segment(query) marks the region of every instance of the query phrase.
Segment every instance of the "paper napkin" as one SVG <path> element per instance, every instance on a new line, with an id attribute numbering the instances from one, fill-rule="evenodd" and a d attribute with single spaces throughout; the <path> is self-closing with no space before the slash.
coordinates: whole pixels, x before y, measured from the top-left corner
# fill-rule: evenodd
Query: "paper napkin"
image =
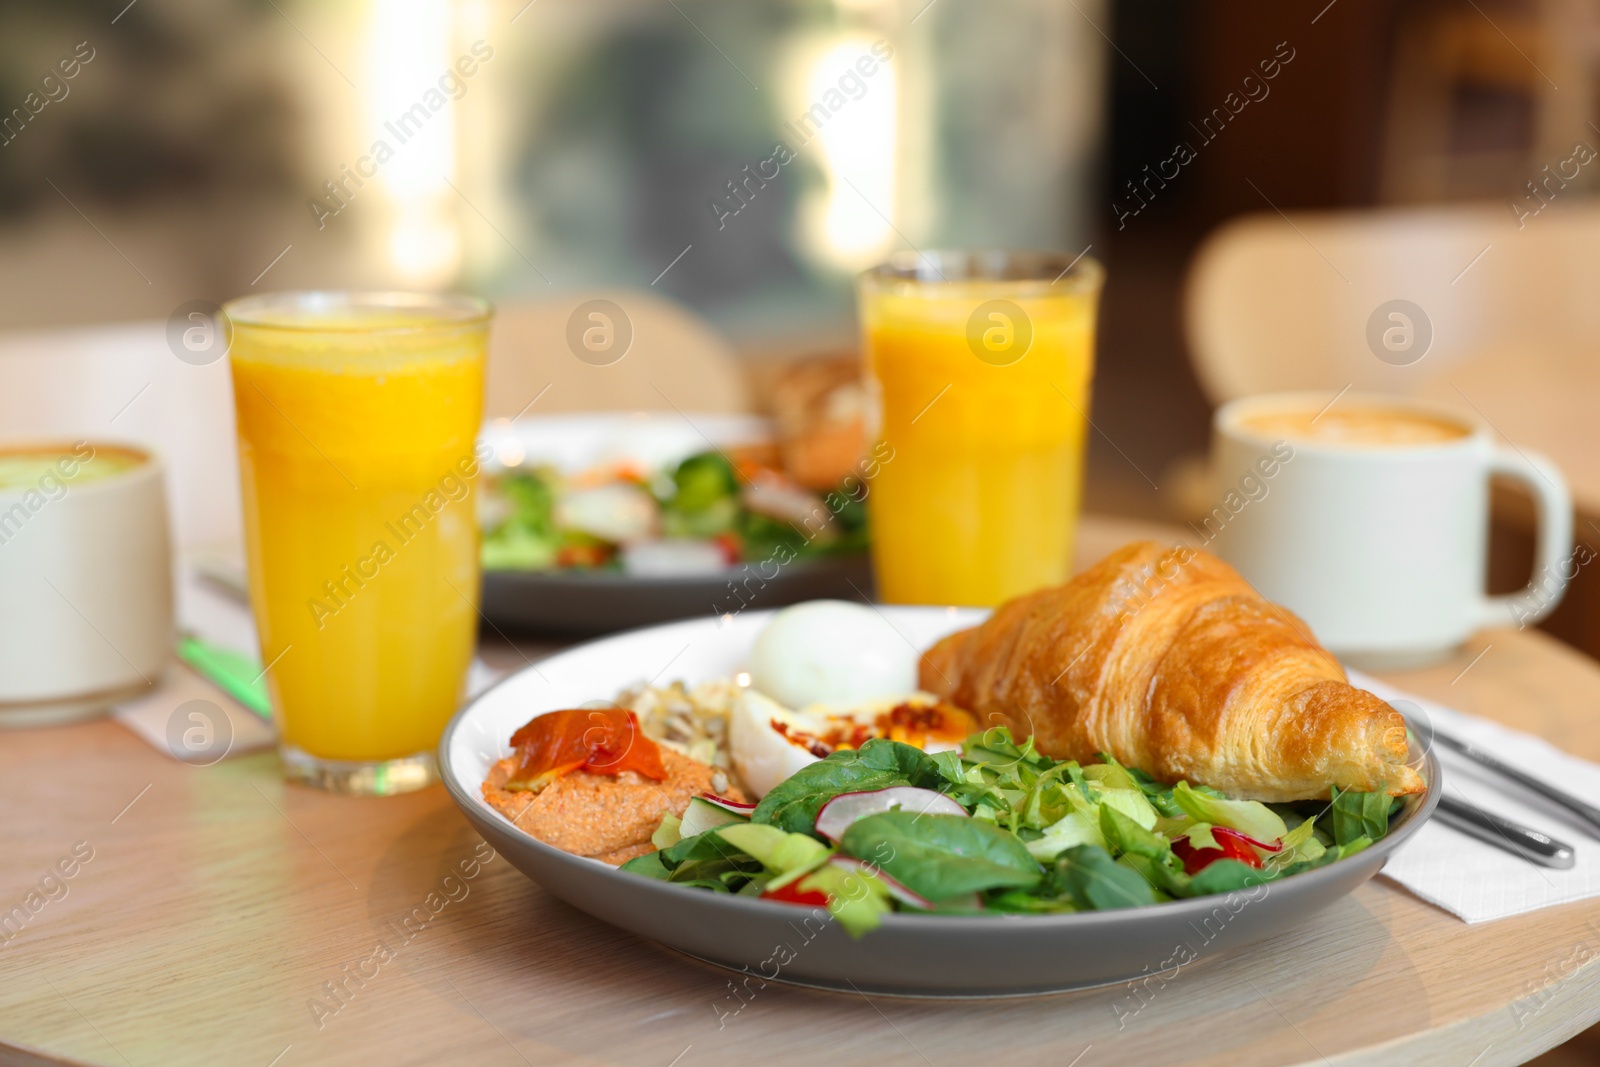
<path id="1" fill-rule="evenodd" d="M 193 765 L 208 765 L 226 757 L 274 745 L 277 736 L 271 724 L 242 706 L 221 690 L 183 664 L 174 662 L 151 691 L 112 710 L 115 718 L 158 750 Z"/>
<path id="2" fill-rule="evenodd" d="M 1388 861 L 1381 875 L 1472 924 L 1515 915 L 1558 904 L 1600 896 L 1600 835 L 1570 815 L 1441 745 L 1433 748 L 1443 767 L 1444 793 L 1492 813 L 1532 827 L 1573 846 L 1577 863 L 1566 872 L 1537 866 L 1449 827 L 1434 818 Z M 1481 747 L 1507 763 L 1591 803 L 1600 804 L 1600 765 L 1566 754 L 1540 738 L 1427 701 L 1355 671 L 1349 671 L 1351 682 L 1389 701 L 1408 700 L 1422 709 L 1439 731 Z"/>

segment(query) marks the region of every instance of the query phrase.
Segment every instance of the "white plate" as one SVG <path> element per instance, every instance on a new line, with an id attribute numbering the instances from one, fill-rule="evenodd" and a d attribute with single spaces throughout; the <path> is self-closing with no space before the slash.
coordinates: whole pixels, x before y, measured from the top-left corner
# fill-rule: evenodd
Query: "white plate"
<path id="1" fill-rule="evenodd" d="M 614 699 L 620 691 L 643 681 L 663 685 L 679 679 L 690 685 L 734 675 L 746 669 L 750 649 L 773 612 L 763 611 L 737 614 L 726 620 L 709 617 L 645 628 L 584 644 L 518 672 L 479 697 L 462 715 L 449 747 L 441 750 L 441 758 L 462 783 L 482 783 L 493 763 L 511 754 L 509 738 L 515 730 L 540 713 Z M 976 609 L 886 607 L 881 610 L 906 640 L 906 658 L 914 661 L 926 647 L 949 633 L 981 622 L 987 613 Z M 496 818 L 503 818 L 476 793 L 474 803 Z"/>
<path id="2" fill-rule="evenodd" d="M 714 447 L 722 449 L 771 441 L 774 435 L 770 421 L 755 416 L 690 413 L 617 412 L 528 416 L 513 422 L 501 419 L 485 425 L 479 437 L 494 450 L 494 458 L 486 464 L 491 473 L 517 466 L 549 465 L 568 475 L 612 463 L 632 463 L 652 472 Z"/>

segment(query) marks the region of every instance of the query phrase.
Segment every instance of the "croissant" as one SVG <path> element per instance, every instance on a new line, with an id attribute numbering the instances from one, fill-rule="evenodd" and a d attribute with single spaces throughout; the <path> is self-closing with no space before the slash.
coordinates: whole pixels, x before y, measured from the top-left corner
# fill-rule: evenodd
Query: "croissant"
<path id="1" fill-rule="evenodd" d="M 1426 784 L 1410 765 L 1404 719 L 1375 695 L 1350 685 L 1340 665 L 1290 612 L 1267 601 L 1231 567 L 1203 551 L 1145 541 L 1128 544 L 1067 583 L 1012 599 L 979 626 L 946 637 L 924 653 L 920 665 L 921 687 L 1023 737 L 1031 734 L 1039 751 L 1055 758 L 1085 760 L 1104 752 L 1159 779 L 1209 785 L 1235 798 L 1277 802 L 1328 797 L 1332 788 L 1399 795 L 1421 792 Z"/>

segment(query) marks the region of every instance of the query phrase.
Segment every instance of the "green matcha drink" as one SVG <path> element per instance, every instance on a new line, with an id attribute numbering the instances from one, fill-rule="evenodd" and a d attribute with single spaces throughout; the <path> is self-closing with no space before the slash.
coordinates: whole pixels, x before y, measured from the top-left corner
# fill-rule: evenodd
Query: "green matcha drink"
<path id="1" fill-rule="evenodd" d="M 76 445 L 38 446 L 12 450 L 0 450 L 0 492 L 38 488 L 43 484 L 49 489 L 48 479 L 76 486 L 109 479 L 146 463 L 145 456 L 133 451 L 109 446 L 92 447 L 84 442 Z"/>

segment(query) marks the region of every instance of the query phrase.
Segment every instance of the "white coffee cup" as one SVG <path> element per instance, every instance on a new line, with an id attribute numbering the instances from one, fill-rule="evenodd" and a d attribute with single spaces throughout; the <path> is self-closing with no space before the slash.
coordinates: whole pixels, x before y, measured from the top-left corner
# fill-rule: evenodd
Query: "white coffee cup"
<path id="1" fill-rule="evenodd" d="M 168 521 L 161 466 L 149 453 L 133 447 L 80 441 L 0 445 L 0 605 L 0 726 L 44 725 L 93 716 L 155 684 L 171 656 L 174 643 L 173 594 Z"/>
<path id="2" fill-rule="evenodd" d="M 1262 595 L 1300 615 L 1326 648 L 1355 663 L 1378 667 L 1414 665 L 1444 657 L 1480 627 L 1528 626 L 1553 610 L 1574 570 L 1571 492 L 1552 463 L 1524 449 L 1499 447 L 1489 426 L 1469 412 L 1423 400 L 1346 393 L 1330 404 L 1328 394 L 1286 393 L 1237 399 L 1217 410 L 1213 426 L 1212 470 L 1217 506 L 1197 528 L 1206 546 L 1238 569 Z M 1523 483 L 1536 501 L 1538 528 L 1533 580 L 1517 595 L 1489 596 L 1486 591 L 1490 474 L 1505 475 Z"/>

